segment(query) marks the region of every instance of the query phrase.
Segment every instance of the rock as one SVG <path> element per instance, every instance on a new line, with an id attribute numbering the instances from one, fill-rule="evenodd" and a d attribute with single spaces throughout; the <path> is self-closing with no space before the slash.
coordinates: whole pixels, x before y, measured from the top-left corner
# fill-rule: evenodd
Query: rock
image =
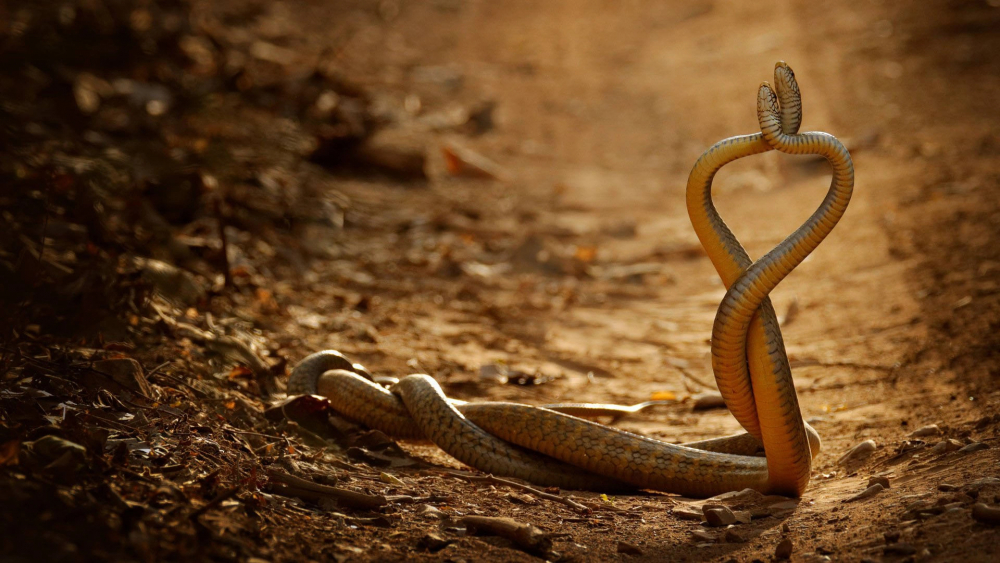
<path id="1" fill-rule="evenodd" d="M 994 525 L 1000 524 L 1000 507 L 990 506 L 983 503 L 976 503 L 973 507 L 972 512 L 972 516 L 976 521 L 987 524 Z"/>
<path id="2" fill-rule="evenodd" d="M 987 449 L 990 447 L 988 444 L 981 442 L 973 442 L 959 449 L 959 453 L 971 453 Z"/>
<path id="3" fill-rule="evenodd" d="M 434 519 L 443 520 L 449 518 L 447 514 L 433 506 L 424 503 L 417 511 L 417 515 L 430 519 Z"/>
<path id="4" fill-rule="evenodd" d="M 740 491 L 733 491 L 721 494 L 706 500 L 706 503 L 716 504 L 725 501 L 757 501 L 764 498 L 764 495 L 753 489 L 747 488 Z"/>
<path id="5" fill-rule="evenodd" d="M 692 538 L 697 541 L 708 542 L 713 542 L 717 539 L 715 535 L 703 530 L 695 530 L 691 532 Z"/>
<path id="6" fill-rule="evenodd" d="M 773 510 L 793 510 L 798 507 L 799 501 L 794 499 L 789 499 L 787 500 L 781 501 L 770 505 L 769 508 Z"/>
<path id="7" fill-rule="evenodd" d="M 421 537 L 417 544 L 417 548 L 433 552 L 437 552 L 451 544 L 453 540 L 445 539 L 434 533 L 428 533 Z"/>
<path id="8" fill-rule="evenodd" d="M 714 506 L 711 508 L 705 507 L 704 512 L 705 518 L 710 526 L 715 527 L 727 526 L 736 523 L 737 519 L 734 513 L 729 508 L 722 506 Z"/>
<path id="9" fill-rule="evenodd" d="M 92 364 L 92 369 L 109 377 L 117 383 L 148 398 L 152 398 L 152 388 L 146 379 L 141 366 L 136 360 L 129 358 L 98 360 Z"/>
<path id="10" fill-rule="evenodd" d="M 880 484 L 885 489 L 890 488 L 890 482 L 887 476 L 874 476 L 869 479 L 868 484 L 868 488 L 875 484 Z"/>
<path id="11" fill-rule="evenodd" d="M 748 540 L 734 530 L 730 529 L 725 532 L 724 538 L 727 543 L 744 543 Z"/>
<path id="12" fill-rule="evenodd" d="M 961 442 L 954 439 L 949 439 L 937 443 L 929 450 L 931 454 L 937 455 L 940 454 L 947 453 L 961 449 L 965 445 Z"/>
<path id="13" fill-rule="evenodd" d="M 793 545 L 791 539 L 785 538 L 778 543 L 775 549 L 774 558 L 780 560 L 789 560 L 793 552 Z"/>
<path id="14" fill-rule="evenodd" d="M 940 427 L 935 424 L 922 427 L 916 430 L 909 434 L 909 437 L 914 438 L 928 437 L 933 436 L 937 436 L 942 433 Z"/>
<path id="15" fill-rule="evenodd" d="M 470 149 L 452 144 L 447 144 L 441 149 L 447 171 L 451 176 L 499 180 L 506 179 L 508 175 L 499 165 L 486 157 L 475 152 Z"/>
<path id="16" fill-rule="evenodd" d="M 959 486 L 952 484 L 943 483 L 938 485 L 937 490 L 944 492 L 950 492 L 958 490 Z"/>
<path id="17" fill-rule="evenodd" d="M 617 545 L 617 552 L 630 555 L 641 555 L 643 552 L 641 548 L 630 543 L 623 541 L 619 541 Z"/>
<path id="18" fill-rule="evenodd" d="M 875 483 L 858 494 L 843 500 L 846 503 L 872 498 L 882 492 L 885 488 L 879 483 Z"/>
<path id="19" fill-rule="evenodd" d="M 694 396 L 693 411 L 701 411 L 722 408 L 726 408 L 726 403 L 720 394 L 716 393 L 705 393 Z"/>
<path id="20" fill-rule="evenodd" d="M 862 442 L 852 448 L 847 452 L 838 460 L 838 464 L 845 464 L 864 461 L 866 459 L 876 450 L 877 446 L 874 440 L 869 439 Z"/>
<path id="21" fill-rule="evenodd" d="M 751 513 L 747 511 L 741 510 L 734 510 L 733 513 L 736 518 L 738 522 L 742 523 L 747 524 L 751 523 L 752 519 Z"/>
<path id="22" fill-rule="evenodd" d="M 702 521 L 704 517 L 703 511 L 700 511 L 690 507 L 684 506 L 676 506 L 671 511 L 671 513 L 680 518 L 686 520 Z"/>
<path id="23" fill-rule="evenodd" d="M 883 536 L 887 544 L 897 542 L 901 536 L 901 533 L 897 530 L 893 530 L 888 532 L 883 533 Z"/>

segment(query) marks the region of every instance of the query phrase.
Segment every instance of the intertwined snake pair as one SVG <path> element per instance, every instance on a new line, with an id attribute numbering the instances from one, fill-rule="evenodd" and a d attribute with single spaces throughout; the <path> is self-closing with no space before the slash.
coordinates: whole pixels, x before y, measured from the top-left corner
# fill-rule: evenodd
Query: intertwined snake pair
<path id="1" fill-rule="evenodd" d="M 820 448 L 819 436 L 803 421 L 776 316 L 767 294 L 828 235 L 845 211 L 853 191 L 854 173 L 849 151 L 833 136 L 818 132 L 797 133 L 801 119 L 800 95 L 792 70 L 781 61 L 775 67 L 776 93 L 766 81 L 759 87 L 757 105 L 760 133 L 728 138 L 709 148 L 697 161 L 687 183 L 687 206 L 695 231 L 728 290 L 718 310 L 712 333 L 712 363 L 720 393 L 747 434 L 679 446 L 651 439 L 541 407 L 499 402 L 468 403 L 447 399 L 436 382 L 428 375 L 409 375 L 388 389 L 374 383 L 365 371 L 335 351 L 323 351 L 307 357 L 294 370 L 288 384 L 289 394 L 320 394 L 330 399 L 333 408 L 347 417 L 401 439 L 427 438 L 463 463 L 496 475 L 522 478 L 540 485 L 608 491 L 625 487 L 653 489 L 693 496 L 709 496 L 746 487 L 773 494 L 800 496 L 809 482 L 811 461 Z M 774 149 L 789 154 L 823 155 L 833 167 L 833 178 L 827 195 L 815 213 L 789 237 L 754 263 L 718 214 L 710 198 L 713 176 L 728 162 Z M 766 457 L 752 455 L 762 444 Z"/>

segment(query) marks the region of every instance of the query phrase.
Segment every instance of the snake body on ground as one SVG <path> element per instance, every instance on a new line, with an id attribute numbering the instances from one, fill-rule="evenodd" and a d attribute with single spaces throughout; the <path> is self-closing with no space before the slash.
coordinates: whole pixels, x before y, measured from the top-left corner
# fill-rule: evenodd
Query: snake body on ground
<path id="1" fill-rule="evenodd" d="M 697 161 L 688 179 L 686 200 L 693 227 L 727 289 L 716 317 L 712 334 L 712 363 L 720 393 L 747 434 L 682 445 L 666 443 L 541 407 L 499 402 L 469 403 L 449 400 L 432 377 L 420 373 L 402 378 L 389 390 L 373 382 L 367 373 L 335 351 L 318 352 L 304 359 L 294 370 L 288 382 L 288 394 L 317 394 L 329 398 L 334 409 L 351 419 L 401 439 L 429 439 L 459 461 L 495 475 L 520 478 L 544 486 L 610 491 L 626 487 L 652 489 L 694 496 L 708 496 L 749 487 L 770 494 L 801 495 L 810 479 L 811 461 L 820 448 L 819 436 L 803 422 L 776 316 L 767 295 L 830 233 L 845 211 L 853 190 L 854 174 L 850 154 L 834 136 L 819 132 L 797 133 L 802 114 L 798 85 L 790 68 L 781 61 L 775 67 L 776 93 L 766 81 L 759 87 L 757 104 L 760 133 L 729 138 L 713 145 Z M 754 263 L 716 211 L 710 193 L 715 174 L 728 162 L 774 149 L 789 154 L 819 154 L 833 166 L 833 178 L 826 197 L 815 213 L 799 229 Z M 751 455 L 762 445 L 766 457 Z"/>

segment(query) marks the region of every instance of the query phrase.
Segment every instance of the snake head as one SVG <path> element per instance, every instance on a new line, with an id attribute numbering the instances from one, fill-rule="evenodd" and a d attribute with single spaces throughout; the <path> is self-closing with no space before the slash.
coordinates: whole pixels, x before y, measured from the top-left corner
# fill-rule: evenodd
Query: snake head
<path id="1" fill-rule="evenodd" d="M 780 102 L 780 119 L 783 133 L 790 135 L 797 133 L 802 120 L 801 94 L 793 70 L 783 61 L 778 61 L 775 66 L 774 75 L 775 88 Z"/>
<path id="2" fill-rule="evenodd" d="M 758 114 L 762 113 L 771 115 L 777 120 L 780 110 L 780 106 L 777 95 L 772 87 L 768 82 L 765 81 L 759 86 L 757 103 L 758 109 Z"/>
<path id="3" fill-rule="evenodd" d="M 757 108 L 758 119 L 762 134 L 768 142 L 772 142 L 775 137 L 782 134 L 782 126 L 780 116 L 780 109 L 777 95 L 769 83 L 765 81 L 760 86 L 758 91 Z"/>

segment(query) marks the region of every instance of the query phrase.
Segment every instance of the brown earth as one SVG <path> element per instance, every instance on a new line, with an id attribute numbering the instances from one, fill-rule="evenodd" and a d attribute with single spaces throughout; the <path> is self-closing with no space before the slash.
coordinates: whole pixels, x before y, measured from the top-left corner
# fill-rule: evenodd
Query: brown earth
<path id="1" fill-rule="evenodd" d="M 244 268 L 252 281 L 227 298 L 178 312 L 184 322 L 207 328 L 206 312 L 247 329 L 259 347 L 293 363 L 313 351 L 334 347 L 379 375 L 429 372 L 451 397 L 543 403 L 574 401 L 637 403 L 667 391 L 681 398 L 706 391 L 697 381 L 711 381 L 708 338 L 723 288 L 690 228 L 683 200 L 686 177 L 697 156 L 717 139 L 755 131 L 755 90 L 779 59 L 792 64 L 804 95 L 804 129 L 832 132 L 852 147 L 857 176 L 854 200 L 837 230 L 773 293 L 803 410 L 825 441 L 809 487 L 799 504 L 724 530 L 677 517 L 675 508 L 698 501 L 659 494 L 602 498 L 574 492 L 596 507 L 590 515 L 501 486 L 454 479 L 438 469 L 461 466 L 430 445 L 402 445 L 423 464 L 382 469 L 294 439 L 282 464 L 372 493 L 431 497 L 382 509 L 382 526 L 363 519 L 377 514 L 313 505 L 266 492 L 262 476 L 226 470 L 218 475 L 244 475 L 238 491 L 195 519 L 194 532 L 170 520 L 185 509 L 146 508 L 129 534 L 120 522 L 96 546 L 63 531 L 54 536 L 96 559 L 176 559 L 511 561 L 536 559 L 503 539 L 465 536 L 451 519 L 438 520 L 425 503 L 449 515 L 507 516 L 559 535 L 543 557 L 578 561 L 771 560 L 780 541 L 791 539 L 793 561 L 994 561 L 1000 552 L 1000 528 L 971 518 L 971 503 L 1000 504 L 1000 463 L 1000 111 L 1000 8 L 987 1 L 880 2 L 596 1 L 498 2 L 444 0 L 414 4 L 386 2 L 256 2 L 248 6 L 196 5 L 203 21 L 231 25 L 279 46 L 292 67 L 326 57 L 372 97 L 370 110 L 388 123 L 374 138 L 378 146 L 419 147 L 429 155 L 427 182 L 323 170 L 289 147 L 307 135 L 280 103 L 251 105 L 237 92 L 190 111 L 178 136 L 210 139 L 240 156 L 210 169 L 225 184 L 246 166 L 275 181 L 302 207 L 333 201 L 344 210 L 342 226 L 292 228 L 289 248 L 234 236 L 231 265 Z M 770 153 L 728 166 L 715 181 L 716 205 L 753 257 L 762 255 L 806 219 L 824 195 L 829 173 L 822 162 Z M 289 432 L 286 426 L 239 425 L 238 410 L 257 422 L 265 405 L 227 364 L 202 361 L 181 333 L 162 338 L 125 331 L 146 371 L 182 355 L 152 379 L 157 393 L 194 378 L 244 397 L 235 407 L 205 407 L 204 397 L 176 392 L 178 409 L 219 435 L 218 421 L 268 436 Z M 624 419 L 618 426 L 676 443 L 734 433 L 740 427 L 725 410 L 694 412 L 687 401 Z M 145 503 L 170 480 L 190 496 L 205 474 L 185 480 L 133 468 L 138 479 L 118 476 L 107 484 L 123 502 Z M 451 177 L 439 154 L 447 143 L 468 147 L 498 163 L 503 181 Z M 496 106 L 485 132 L 437 125 L 452 110 Z M 495 362 L 525 372 L 536 385 L 505 385 L 480 377 L 480 368 Z M 846 467 L 837 458 L 869 438 L 878 446 L 869 460 Z M 888 476 L 891 488 L 870 499 L 846 502 L 877 475 Z M 989 446 L 970 453 L 932 448 L 949 439 Z M 65 511 L 51 509 L 36 522 L 68 522 Z M 913 439 L 909 433 L 934 423 L 941 432 Z M 219 495 L 216 490 L 186 502 L 192 509 Z M 108 494 L 66 486 L 64 496 Z M 14 554 L 46 558 L 24 547 Z"/>

